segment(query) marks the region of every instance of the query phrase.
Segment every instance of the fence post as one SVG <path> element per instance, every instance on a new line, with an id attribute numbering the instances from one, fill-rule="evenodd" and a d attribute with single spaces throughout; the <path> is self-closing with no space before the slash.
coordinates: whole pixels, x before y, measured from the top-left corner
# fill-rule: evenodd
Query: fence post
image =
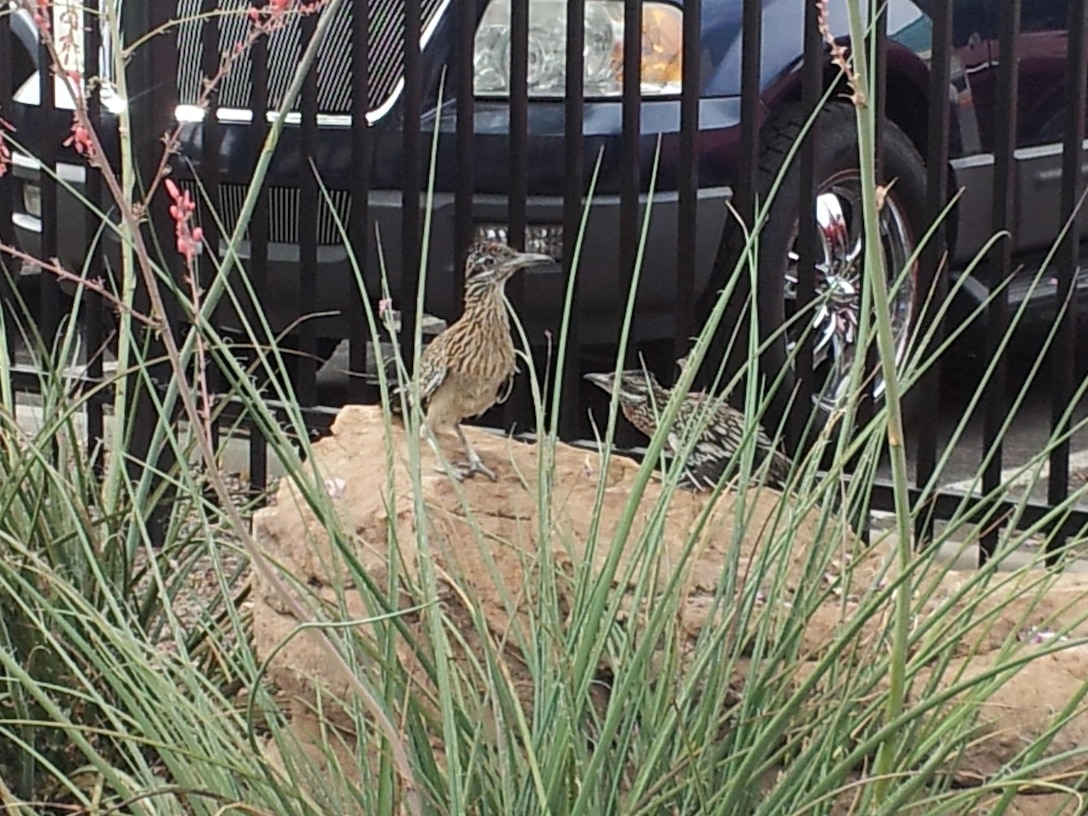
<path id="1" fill-rule="evenodd" d="M 763 3 L 759 0 L 744 0 L 742 12 L 741 96 L 740 111 L 740 144 L 733 183 L 733 210 L 727 216 L 711 273 L 709 290 L 714 296 L 708 300 L 699 318 L 705 323 L 718 295 L 727 285 L 735 267 L 743 257 L 742 227 L 755 231 L 758 190 L 761 77 L 760 51 L 762 43 Z M 712 382 L 716 372 L 724 365 L 729 374 L 743 370 L 747 364 L 750 311 L 755 309 L 754 292 L 750 283 L 750 270 L 744 269 L 740 274 L 721 324 L 711 339 L 701 375 L 707 382 Z M 784 401 L 777 395 L 772 399 L 770 425 L 777 428 L 779 416 L 785 414 Z M 733 393 L 742 394 L 745 386 L 740 382 Z M 730 347 L 730 338 L 735 328 L 737 332 L 736 340 Z"/>
<path id="2" fill-rule="evenodd" d="M 128 100 L 135 165 L 138 179 L 134 196 L 140 200 L 154 180 L 164 147 L 161 137 L 172 127 L 177 100 L 177 46 L 176 27 L 171 27 L 150 38 L 131 55 L 128 68 Z M 143 350 L 140 367 L 128 375 L 130 392 L 134 395 L 132 429 L 126 460 L 130 480 L 140 479 L 145 468 L 151 467 L 159 474 L 168 473 L 176 464 L 170 446 L 160 450 L 152 450 L 154 428 L 161 419 L 161 393 L 171 374 L 161 337 L 142 326 L 135 326 L 135 345 Z M 162 191 L 158 189 L 148 205 L 148 217 L 144 237 L 150 252 L 160 254 L 154 260 L 163 264 L 177 280 L 178 261 L 171 222 Z M 121 21 L 124 42 L 131 43 L 153 30 L 160 29 L 177 15 L 177 0 L 148 0 L 124 5 Z M 171 504 L 165 482 L 161 482 L 151 494 L 159 497 L 144 520 L 154 546 L 163 543 Z M 146 314 L 150 311 L 150 300 L 145 280 L 138 278 L 134 303 L 136 312 Z M 166 319 L 173 328 L 178 325 L 178 305 L 167 288 L 162 287 L 167 309 Z"/>
<path id="3" fill-rule="evenodd" d="M 12 353 L 15 336 L 14 327 L 10 318 L 14 312 L 8 307 L 14 302 L 15 284 L 19 272 L 18 263 L 0 254 L 0 305 L 5 311 L 5 329 L 8 353 Z M 10 171 L 0 176 L 0 243 L 13 244 L 12 214 L 14 205 L 15 185 Z M 13 91 L 12 66 L 10 62 L 0 63 L 0 120 L 11 112 Z M 13 46 L 14 38 L 12 34 L 9 15 L 0 15 L 0 54 L 13 55 Z M 0 140 L 4 131 L 0 124 Z"/>
<path id="4" fill-rule="evenodd" d="M 1075 287 L 1081 261 L 1080 244 L 1084 220 L 1081 200 L 1084 190 L 1082 171 L 1086 108 L 1085 89 L 1088 79 L 1088 45 L 1086 41 L 1086 4 L 1081 0 L 1069 3 L 1068 42 L 1060 215 L 1062 221 L 1069 220 L 1070 226 L 1063 240 L 1056 275 L 1058 280 L 1057 319 L 1060 325 L 1058 338 L 1050 351 L 1052 365 L 1051 424 L 1052 438 L 1065 437 L 1050 453 L 1047 501 L 1053 507 L 1065 502 L 1069 494 L 1070 458 L 1071 448 L 1069 436 L 1071 421 L 1067 412 L 1074 393 L 1077 319 Z M 1065 544 L 1068 536 L 1060 527 L 1048 541 L 1048 563 L 1057 563 L 1054 552 Z"/>
<path id="5" fill-rule="evenodd" d="M 578 0 L 567 0 L 564 120 L 564 150 L 566 182 L 563 193 L 563 293 L 574 286 L 565 360 L 563 370 L 556 373 L 556 388 L 562 391 L 558 432 L 560 438 L 570 440 L 578 438 L 581 420 L 586 413 L 584 399 L 585 390 L 581 378 L 581 338 L 579 326 L 582 309 L 576 269 L 574 262 L 578 231 L 581 223 L 583 203 L 587 190 L 586 179 L 584 129 L 584 83 L 585 5 Z"/>
<path id="6" fill-rule="evenodd" d="M 994 113 L 994 192 L 992 206 L 992 231 L 1011 233 L 1013 226 L 1015 170 L 1014 154 L 1017 128 L 1018 54 L 1021 8 L 1021 0 L 1006 0 L 1001 7 L 999 27 L 999 47 L 1000 59 L 997 76 L 997 102 Z M 1006 286 L 987 306 L 985 327 L 986 359 L 997 359 L 993 377 L 986 387 L 984 401 L 983 452 L 993 452 L 983 472 L 983 494 L 989 496 L 996 495 L 1000 487 L 1003 456 L 1001 430 L 1007 415 L 1007 359 L 1000 345 L 1008 329 L 1008 290 Z M 989 261 L 993 266 L 992 281 L 1007 281 L 1013 272 L 1011 238 L 1007 237 L 991 250 Z M 981 538 L 978 558 L 981 567 L 995 551 L 999 540 L 998 510 L 995 506 L 988 519 L 987 530 Z"/>
<path id="7" fill-rule="evenodd" d="M 916 299 L 920 303 L 931 302 L 940 307 L 948 297 L 947 238 L 947 222 L 940 215 L 947 202 L 948 184 L 947 174 L 951 112 L 949 97 L 952 45 L 952 0 L 940 0 L 931 11 L 933 23 L 931 39 L 930 89 L 926 151 L 927 179 L 926 223 L 934 225 L 931 239 L 922 250 Z M 936 428 L 934 423 L 918 423 L 915 484 L 923 488 L 930 482 L 936 470 Z M 927 505 L 921 509 L 916 507 L 915 538 L 918 549 L 924 549 L 933 538 L 935 498 L 928 496 L 922 500 Z M 941 361 L 922 377 L 917 386 L 917 398 L 922 405 L 937 405 L 940 398 Z M 932 346 L 938 349 L 944 338 L 943 320 L 933 310 L 921 316 L 920 330 L 927 330 L 937 320 Z"/>
<path id="8" fill-rule="evenodd" d="M 87 350 L 87 363 L 83 375 L 92 384 L 102 382 L 104 375 L 103 361 L 106 331 L 105 320 L 106 301 L 102 296 L 91 290 L 85 290 L 80 308 L 84 339 Z M 102 9 L 104 5 L 100 0 L 83 0 L 84 33 L 83 37 L 84 77 L 100 77 L 107 73 L 109 65 L 100 59 L 102 40 Z M 104 392 L 96 392 L 88 401 L 86 408 L 87 421 L 85 435 L 86 450 L 92 455 L 93 468 L 100 476 L 104 474 L 105 419 L 104 412 L 108 399 Z M 85 250 L 86 258 L 85 263 L 86 277 L 90 279 L 105 279 L 104 247 L 93 239 L 101 223 L 96 209 L 88 207 L 84 212 Z M 88 117 L 95 131 L 102 133 L 102 118 L 101 83 L 88 83 L 85 90 Z M 104 186 L 101 173 L 88 171 L 85 191 L 88 201 L 100 207 L 104 202 Z"/>

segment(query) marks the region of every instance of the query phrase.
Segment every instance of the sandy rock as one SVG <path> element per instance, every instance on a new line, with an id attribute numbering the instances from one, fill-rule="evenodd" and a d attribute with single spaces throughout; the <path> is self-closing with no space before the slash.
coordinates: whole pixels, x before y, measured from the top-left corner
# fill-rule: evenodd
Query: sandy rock
<path id="1" fill-rule="evenodd" d="M 542 518 L 536 504 L 539 449 L 473 429 L 467 430 L 481 454 L 500 477 L 497 485 L 478 477 L 455 486 L 447 476 L 432 471 L 436 460 L 424 446 L 421 476 L 427 524 L 419 525 L 405 455 L 404 430 L 396 423 L 388 441 L 380 411 L 367 407 L 346 407 L 335 421 L 331 436 L 318 442 L 314 452 L 327 485 L 335 484 L 334 504 L 345 530 L 352 536 L 353 552 L 376 583 L 388 580 L 386 557 L 389 532 L 395 534 L 403 560 L 402 578 L 410 583 L 419 579 L 420 537 L 426 534 L 437 570 L 465 586 L 496 632 L 504 632 L 523 615 L 527 600 L 511 601 L 510 588 L 523 587 L 540 564 L 542 540 L 548 543 L 547 555 L 562 572 L 587 564 L 600 571 L 608 554 L 610 533 L 619 525 L 638 464 L 617 455 L 610 459 L 600 514 L 599 540 L 592 541 L 591 518 L 602 460 L 597 454 L 562 445 L 557 448 L 551 518 Z M 733 553 L 742 569 L 774 531 L 792 519 L 797 526 L 792 547 L 779 556 L 789 562 L 787 582 L 791 590 L 807 582 L 805 559 L 817 534 L 817 513 L 793 520 L 796 510 L 789 506 L 780 513 L 781 493 L 751 490 L 744 511 L 749 518 L 738 538 L 734 493 L 724 493 L 707 520 L 698 550 L 686 559 L 681 591 L 688 600 L 682 623 L 694 634 L 707 622 L 724 563 Z M 348 586 L 351 580 L 341 555 L 330 544 L 329 534 L 289 480 L 282 481 L 275 504 L 254 516 L 254 532 L 264 551 L 287 573 L 313 587 Z M 658 550 L 658 585 L 663 588 L 681 559 L 688 535 L 704 510 L 704 497 L 679 491 L 671 500 Z M 651 481 L 626 540 L 634 550 L 662 487 Z M 882 559 L 875 549 L 848 566 L 855 576 L 876 576 Z M 257 576 L 257 592 L 280 613 L 288 612 L 278 594 Z M 860 549 L 852 537 L 842 542 L 843 562 L 849 562 Z M 630 552 L 620 558 L 616 575 L 621 576 L 630 563 Z"/>
<path id="2" fill-rule="evenodd" d="M 1057 573 L 1043 569 L 1023 569 L 993 574 L 988 582 L 989 593 L 980 599 L 978 585 L 965 595 L 965 586 L 974 575 L 970 572 L 953 570 L 935 579 L 926 580 L 914 595 L 922 601 L 919 610 L 919 620 L 943 614 L 951 620 L 967 614 L 975 624 L 974 637 L 957 642 L 957 651 L 962 655 L 984 654 L 998 649 L 1012 638 L 1028 632 L 1064 631 L 1071 637 L 1088 637 L 1088 575 L 1081 573 Z"/>
<path id="3" fill-rule="evenodd" d="M 1088 746 L 1088 714 L 1083 700 L 1078 700 L 1088 676 L 1088 646 L 1076 646 L 1058 651 L 1039 651 L 1050 645 L 1027 642 L 1016 651 L 1032 659 L 1015 672 L 1005 669 L 994 689 L 976 709 L 976 736 L 961 755 L 954 769 L 954 777 L 960 785 L 977 785 L 1001 770 L 1029 745 L 1045 740 L 1050 741 L 1037 759 L 1050 761 L 1045 774 L 1049 777 L 1075 776 L 1086 771 L 1083 755 L 1054 760 L 1059 755 Z M 999 662 L 996 651 L 986 654 L 951 662 L 942 675 L 939 685 L 946 687 L 976 680 L 981 683 L 1000 665 L 1008 665 L 1008 659 Z M 930 672 L 920 672 L 912 688 L 912 702 L 918 702 L 931 677 Z M 944 710 L 963 707 L 974 694 L 966 691 L 953 697 Z M 1053 734 L 1054 725 L 1072 701 L 1075 713 Z"/>
<path id="4" fill-rule="evenodd" d="M 1006 816 L 1081 816 L 1084 805 L 1074 794 L 1017 794 L 1013 799 L 1008 809 L 1004 812 Z M 978 797 L 977 804 L 966 806 L 957 816 L 990 816 L 1001 797 L 999 793 Z M 852 796 L 843 796 L 836 800 L 831 816 L 866 816 L 865 812 L 857 807 L 855 799 L 856 793 Z M 899 811 L 899 816 L 928 816 L 934 812 L 934 803 L 927 802 L 923 804 L 905 807 Z M 927 794 L 921 793 L 919 799 L 925 798 Z"/>
<path id="5" fill-rule="evenodd" d="M 377 585 L 387 585 L 389 539 L 395 536 L 402 561 L 396 565 L 402 611 L 415 605 L 425 566 L 433 568 L 442 609 L 466 636 L 463 648 L 475 653 L 481 646 L 471 622 L 474 609 L 483 615 L 492 643 L 519 664 L 516 648 L 545 569 L 553 569 L 559 604 L 570 604 L 568 576 L 586 568 L 600 575 L 627 505 L 638 464 L 617 455 L 608 462 L 596 539 L 590 522 L 604 463 L 598 454 L 563 445 L 556 446 L 551 508 L 537 507 L 540 449 L 472 428 L 465 431 L 499 479 L 496 484 L 479 477 L 457 484 L 433 470 L 435 459 L 425 444 L 421 448 L 422 505 L 415 504 L 407 458 L 408 439 L 398 422 L 387 429 L 379 408 L 346 407 L 334 423 L 331 436 L 316 443 L 314 456 L 350 551 Z M 663 487 L 652 479 L 638 505 L 612 580 L 613 590 L 629 596 L 636 578 L 621 578 L 640 558 L 639 543 L 648 526 L 657 524 L 655 591 L 662 592 L 680 563 L 678 626 L 689 648 L 704 629 L 730 624 L 713 600 L 724 575 L 737 575 L 725 597 L 756 593 L 761 614 L 771 615 L 771 637 L 787 622 L 791 600 L 818 591 L 825 599 L 803 624 L 802 652 L 810 662 L 834 647 L 867 595 L 881 590 L 896 577 L 894 551 L 887 540 L 866 548 L 841 525 L 832 542 L 815 512 L 804 512 L 773 490 L 725 491 L 708 513 L 694 551 L 685 557 L 684 548 L 706 509 L 706 496 L 676 492 L 661 520 L 651 516 Z M 937 687 L 988 671 L 1002 648 L 1038 649 L 1052 631 L 1071 627 L 1073 635 L 1088 635 L 1088 574 L 1055 575 L 1031 568 L 992 575 L 983 598 L 977 585 L 965 590 L 972 573 L 930 569 L 914 580 L 916 655 L 933 642 L 946 643 L 950 634 L 930 621 L 971 620 L 970 636 L 956 641 L 957 664 L 947 668 Z M 1002 682 L 977 713 L 979 734 L 954 768 L 959 785 L 977 785 L 1014 759 L 1026 742 L 1041 736 L 1088 676 L 1088 650 L 1071 649 L 1050 655 L 1039 654 Z M 361 619 L 381 611 L 367 609 L 354 591 L 343 553 L 291 480 L 283 479 L 274 504 L 255 514 L 253 531 L 262 550 L 282 571 L 332 602 L 342 595 L 350 615 Z M 297 634 L 272 662 L 272 678 L 306 707 L 316 688 L 332 698 L 351 696 L 350 685 L 311 636 Z M 282 642 L 298 622 L 290 607 L 258 571 L 255 583 L 255 637 L 262 658 Z M 857 633 L 852 655 L 887 649 L 891 605 L 884 615 L 873 615 Z M 785 567 L 785 591 L 772 594 L 747 572 L 758 554 Z M 1088 744 L 1088 718 L 1078 715 L 1052 740 L 1047 756 Z M 1065 813 L 1062 797 L 1020 796 L 1016 813 Z M 814 575 L 810 560 L 818 539 L 821 553 L 834 550 Z M 632 600 L 624 608 L 635 628 L 646 610 Z M 427 684 L 412 655 L 400 654 L 416 681 Z M 924 694 L 929 668 L 915 676 L 911 693 Z M 1085 771 L 1082 758 L 1049 770 Z M 410 630 L 423 634 L 418 614 L 403 618 Z M 529 699 L 527 674 L 512 679 Z M 782 544 L 784 524 L 795 529 L 786 546 Z M 462 651 L 451 656 L 468 666 L 472 656 Z M 348 724 L 326 706 L 323 717 Z M 797 682 L 804 678 L 810 663 L 797 666 Z M 743 695 L 743 676 L 733 691 Z M 1056 810 L 1035 809 L 1043 801 Z"/>
<path id="6" fill-rule="evenodd" d="M 330 436 L 315 444 L 315 460 L 354 557 L 377 585 L 385 586 L 390 576 L 386 556 L 390 534 L 395 535 L 402 561 L 397 570 L 403 586 L 418 586 L 425 534 L 438 584 L 438 600 L 447 616 L 466 620 L 461 630 L 469 641 L 476 636 L 469 607 L 479 607 L 496 642 L 510 654 L 518 627 L 524 627 L 545 556 L 559 575 L 557 593 L 564 593 L 575 568 L 602 570 L 612 536 L 623 515 L 638 463 L 615 455 L 609 461 L 596 541 L 589 524 L 603 462 L 598 454 L 560 444 L 555 452 L 553 503 L 545 519 L 536 504 L 540 449 L 469 427 L 466 432 L 500 480 L 470 479 L 457 485 L 433 468 L 438 463 L 427 446 L 422 446 L 421 476 L 425 524 L 420 523 L 406 459 L 407 441 L 399 422 L 392 425 L 388 439 L 381 411 L 370 407 L 346 407 L 337 418 Z M 706 521 L 697 551 L 687 557 L 681 583 L 680 627 L 691 643 L 714 617 L 713 598 L 726 558 L 735 557 L 741 575 L 755 554 L 787 520 L 796 526 L 792 546 L 778 555 L 787 563 L 787 584 L 791 592 L 809 584 L 805 561 L 818 532 L 818 514 L 801 515 L 774 490 L 750 490 L 744 499 L 748 523 L 737 526 L 737 496 L 726 491 Z M 342 596 L 348 615 L 359 620 L 382 611 L 365 608 L 358 593 L 351 592 L 352 574 L 326 529 L 292 480 L 283 479 L 273 504 L 256 513 L 252 529 L 263 552 L 282 572 L 332 604 Z M 270 679 L 298 699 L 313 698 L 315 687 L 333 699 L 349 696 L 350 682 L 337 669 L 312 633 L 296 634 L 271 662 Z M 680 491 L 672 498 L 657 547 L 659 588 L 664 589 L 705 506 L 705 497 Z M 254 634 L 261 656 L 273 652 L 298 623 L 290 606 L 257 570 L 254 579 Z M 841 553 L 818 584 L 839 582 L 846 571 L 869 580 L 881 570 L 877 549 L 863 555 L 852 535 L 841 541 Z M 647 487 L 626 541 L 635 548 L 663 486 L 653 481 Z M 414 656 L 405 651 L 399 655 L 422 684 L 426 682 Z M 630 564 L 632 552 L 624 551 L 617 564 L 615 586 Z M 410 613 L 401 620 L 425 641 L 418 616 Z M 532 693 L 527 676 L 512 679 L 526 701 Z M 346 727 L 350 720 L 326 706 L 323 716 Z M 401 610 L 416 604 L 407 590 L 399 598 Z M 628 605 L 625 613 L 636 620 L 645 611 Z M 516 674 L 520 659 L 507 661 Z"/>
<path id="7" fill-rule="evenodd" d="M 1084 812 L 1085 803 L 1080 799 L 1072 795 L 1062 794 L 1042 794 L 1038 795 L 1019 795 L 1015 797 L 1011 806 L 1006 812 L 1007 816 L 1077 816 Z M 986 816 L 990 811 L 979 808 L 969 816 Z"/>

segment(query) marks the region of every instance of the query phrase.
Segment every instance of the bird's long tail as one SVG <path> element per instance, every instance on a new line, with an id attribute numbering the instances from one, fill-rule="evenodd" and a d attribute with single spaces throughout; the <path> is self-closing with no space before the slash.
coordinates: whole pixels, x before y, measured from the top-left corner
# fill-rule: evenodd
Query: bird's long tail
<path id="1" fill-rule="evenodd" d="M 411 391 L 405 392 L 401 385 L 397 381 L 396 359 L 391 357 L 385 361 L 386 377 L 390 384 L 389 397 L 390 409 L 393 414 L 398 415 L 403 414 L 401 397 L 402 393 L 410 406 L 411 402 Z"/>

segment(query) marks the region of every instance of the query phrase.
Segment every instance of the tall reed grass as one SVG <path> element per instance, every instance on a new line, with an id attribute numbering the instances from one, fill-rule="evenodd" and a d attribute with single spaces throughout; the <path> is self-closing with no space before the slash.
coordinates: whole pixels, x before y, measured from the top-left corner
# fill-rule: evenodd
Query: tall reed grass
<path id="1" fill-rule="evenodd" d="M 1028 786 L 1064 793 L 1079 786 L 1084 747 L 1058 748 L 1055 735 L 1082 713 L 1080 696 L 1052 714 L 1051 727 L 971 788 L 956 784 L 957 757 L 979 740 L 978 717 L 997 688 L 1033 661 L 1083 645 L 1081 612 L 1073 607 L 1041 646 L 1006 637 L 979 673 L 962 670 L 997 628 L 994 600 L 1016 594 L 1028 620 L 1056 579 L 1013 580 L 997 570 L 1041 526 L 1004 527 L 998 556 L 983 568 L 942 584 L 951 567 L 932 553 L 995 522 L 992 508 L 965 505 L 923 555 L 913 552 L 900 400 L 971 321 L 941 337 L 921 335 L 898 366 L 892 349 L 882 257 L 868 241 L 866 276 L 873 290 L 860 327 L 859 346 L 875 345 L 888 388 L 871 421 L 861 424 L 852 398 L 794 471 L 795 500 L 775 503 L 755 553 L 741 548 L 767 498 L 753 488 L 736 492 L 734 533 L 707 601 L 706 626 L 690 638 L 679 626 L 688 597 L 682 576 L 710 535 L 711 503 L 689 530 L 665 530 L 681 473 L 669 464 L 654 477 L 666 439 L 652 438 L 617 525 L 605 526 L 603 481 L 590 508 L 589 553 L 571 575 L 555 564 L 555 552 L 571 546 L 554 522 L 562 513 L 554 480 L 560 383 L 548 388 L 519 326 L 539 432 L 537 563 L 508 597 L 529 599 L 503 638 L 496 637 L 465 575 L 438 574 L 430 557 L 444 545 L 424 523 L 411 543 L 390 532 L 385 583 L 362 566 L 354 536 L 334 507 L 283 367 L 278 339 L 260 313 L 244 327 L 245 343 L 262 351 L 248 364 L 231 353 L 211 318 L 219 301 L 249 287 L 238 249 L 285 121 L 281 114 L 270 129 L 238 222 L 202 225 L 227 240 L 227 253 L 189 259 L 191 275 L 211 264 L 214 283 L 198 297 L 173 283 L 167 262 L 141 238 L 131 142 L 122 137 L 122 167 L 98 169 L 123 217 L 119 224 L 85 201 L 126 246 L 121 289 L 110 294 L 122 314 L 118 369 L 100 386 L 75 391 L 65 373 L 81 361 L 79 323 L 68 320 L 57 338 L 34 337 L 33 322 L 10 311 L 39 357 L 41 421 L 29 428 L 3 354 L 0 450 L 0 805 L 19 816 L 41 813 L 502 814 L 864 814 L 1010 812 L 1011 796 Z M 244 424 L 255 428 L 326 533 L 346 582 L 323 598 L 269 558 L 252 536 L 248 511 L 221 470 L 222 444 Z M 268 656 L 255 653 L 246 584 L 233 571 L 246 560 L 299 623 L 286 642 L 308 637 L 351 679 L 350 700 L 324 700 L 307 747 L 291 724 L 292 707 L 268 680 Z M 132 469 L 134 392 L 153 361 L 137 339 L 136 288 L 145 287 L 173 378 L 157 397 L 158 418 L 142 470 Z M 896 525 L 865 554 L 847 520 L 867 513 L 878 461 L 889 450 L 895 479 Z M 744 374 L 747 440 L 733 476 L 746 485 L 756 466 L 753 441 L 771 394 L 760 390 L 756 340 L 750 338 L 747 372 L 720 372 L 721 383 Z M 754 275 L 761 241 L 758 220 L 692 351 L 700 363 L 739 284 Z M 857 108 L 869 236 L 877 232 L 872 110 Z M 227 422 L 217 406 L 201 405 L 203 359 L 221 369 L 226 394 L 242 404 L 242 418 Z M 90 400 L 108 393 L 112 401 L 107 448 L 88 448 L 80 422 Z M 403 404 L 415 515 L 428 517 L 415 413 Z M 340 2 L 329 0 L 280 109 L 289 111 Z M 214 585 L 196 619 L 181 620 L 177 610 L 199 569 Z M 393 440 L 389 370 L 403 381 L 412 362 L 396 357 L 392 369 L 378 359 L 387 440 Z M 164 547 L 153 547 L 147 519 L 164 494 L 171 496 Z M 880 552 L 893 554 L 867 585 L 849 584 L 853 567 Z M 845 69 L 870 100 L 876 95 L 860 46 Z M 829 609 L 841 611 L 842 623 L 814 645 L 810 626 Z M 607 461 L 620 418 L 614 397 L 599 442 Z M 698 365 L 684 371 L 662 419 L 673 420 Z M 482 552 L 493 545 L 461 491 L 464 515 Z M 181 328 L 162 321 L 165 299 L 177 298 L 190 320 Z M 856 0 L 849 0 L 853 41 L 860 45 L 868 21 Z M 384 319 L 364 297 L 371 341 L 380 350 Z M 1023 470 L 1035 479 L 1059 438 L 1051 438 Z M 573 311 L 569 294 L 555 355 L 561 367 Z M 402 548 L 423 553 L 419 574 L 400 568 Z M 621 362 L 634 315 L 632 288 L 616 360 Z M 438 600 L 450 582 L 465 607 L 457 614 Z M 1083 496 L 1083 488 L 1052 510 L 1050 521 L 1066 515 Z M 111 5 L 102 19 L 119 45 L 125 41 Z M 113 69 L 123 94 L 127 67 L 118 48 Z M 413 682 L 406 655 L 426 673 L 427 688 Z M 265 402 L 270 394 L 286 407 L 286 423 Z M 853 395 L 861 395 L 867 374 L 854 369 Z M 217 448 L 207 413 L 225 425 Z M 344 234 L 361 292 L 363 273 Z M 387 464 L 406 454 L 386 443 Z M 925 302 L 919 308 L 940 314 L 948 304 Z M 159 471 L 164 450 L 180 464 Z M 824 474 L 817 469 L 825 451 L 834 465 Z M 352 728 L 332 728 L 333 710 Z M 698 421 L 685 431 L 688 446 L 700 429 Z"/>

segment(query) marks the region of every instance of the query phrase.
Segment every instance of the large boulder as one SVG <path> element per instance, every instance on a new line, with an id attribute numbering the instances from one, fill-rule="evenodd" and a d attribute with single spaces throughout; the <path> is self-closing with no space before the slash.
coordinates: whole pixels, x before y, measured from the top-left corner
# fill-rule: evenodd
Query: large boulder
<path id="1" fill-rule="evenodd" d="M 529 605 L 524 593 L 543 560 L 561 572 L 604 569 L 612 536 L 623 517 L 639 465 L 626 457 L 611 456 L 602 480 L 603 459 L 598 453 L 561 444 L 554 447 L 549 506 L 543 514 L 538 502 L 541 448 L 468 427 L 465 432 L 499 480 L 477 477 L 457 484 L 434 467 L 438 463 L 427 445 L 408 438 L 399 420 L 390 425 L 378 407 L 348 406 L 341 411 L 328 436 L 314 445 L 314 461 L 344 530 L 352 537 L 354 555 L 377 586 L 387 583 L 390 536 L 395 536 L 402 562 L 396 567 L 409 587 L 418 580 L 422 554 L 429 553 L 444 610 L 466 635 L 458 647 L 471 652 L 478 643 L 472 615 L 482 614 L 491 635 L 508 651 L 515 649 L 511 628 L 527 625 Z M 725 491 L 707 513 L 707 496 L 679 491 L 671 498 L 663 521 L 651 515 L 664 486 L 653 478 L 646 488 L 617 564 L 613 592 L 631 590 L 621 579 L 646 525 L 657 522 L 658 581 L 662 586 L 683 563 L 677 624 L 690 646 L 705 627 L 723 623 L 714 601 L 726 563 L 749 564 L 776 542 L 777 573 L 785 575 L 785 586 L 756 588 L 767 615 L 788 617 L 789 597 L 816 582 L 826 591 L 826 599 L 806 621 L 801 652 L 813 661 L 833 646 L 868 594 L 882 591 L 897 575 L 895 550 L 887 540 L 866 548 L 844 525 L 828 526 L 820 513 L 772 490 Z M 966 572 L 931 568 L 914 579 L 916 629 L 930 620 L 978 619 L 977 636 L 955 643 L 957 666 L 945 667 L 936 688 L 988 671 L 1003 648 L 1039 649 L 1055 629 L 1088 636 L 1088 576 L 1026 569 L 994 574 L 984 595 Z M 1055 716 L 1077 693 L 1088 672 L 1088 651 L 1074 648 L 1025 661 L 996 688 L 989 705 L 978 711 L 978 734 L 951 770 L 959 785 L 977 785 L 1008 764 L 1027 742 L 1050 733 Z M 360 619 L 371 613 L 352 589 L 352 572 L 295 483 L 284 478 L 273 503 L 254 516 L 254 532 L 260 549 L 283 571 Z M 351 684 L 312 637 L 289 637 L 298 622 L 278 592 L 257 573 L 254 614 L 255 641 L 262 658 L 278 649 L 269 669 L 276 683 L 308 712 L 321 700 L 323 721 L 348 724 L 332 700 L 351 699 Z M 1067 722 L 1043 754 L 1051 757 L 1088 742 L 1088 720 L 1082 714 Z M 869 616 L 857 633 L 858 655 L 884 644 L 891 626 L 889 615 Z M 914 673 L 908 704 L 932 692 L 928 667 Z M 834 551 L 818 575 L 810 575 L 810 556 L 818 542 L 821 552 Z M 1083 758 L 1073 756 L 1052 770 L 1075 773 L 1086 770 Z M 419 684 L 429 682 L 412 654 L 400 656 Z M 415 478 L 408 468 L 408 444 L 419 445 L 420 472 Z M 1031 813 L 1046 797 L 1026 798 L 1016 812 Z M 693 527 L 704 524 L 694 552 L 685 554 Z M 406 626 L 425 636 L 418 616 L 405 615 Z M 530 676 L 512 678 L 528 699 Z M 399 602 L 404 610 L 419 601 L 406 590 Z M 781 545 L 783 523 L 794 529 L 787 547 Z M 734 693 L 743 694 L 744 678 L 738 675 Z M 798 683 L 813 663 L 798 666 Z M 413 495 L 414 478 L 420 479 L 420 499 Z M 927 638 L 940 638 L 943 630 L 934 626 Z M 627 613 L 638 618 L 641 611 L 632 604 Z M 599 501 L 598 529 L 591 525 Z M 520 660 L 507 661 L 516 673 Z"/>

